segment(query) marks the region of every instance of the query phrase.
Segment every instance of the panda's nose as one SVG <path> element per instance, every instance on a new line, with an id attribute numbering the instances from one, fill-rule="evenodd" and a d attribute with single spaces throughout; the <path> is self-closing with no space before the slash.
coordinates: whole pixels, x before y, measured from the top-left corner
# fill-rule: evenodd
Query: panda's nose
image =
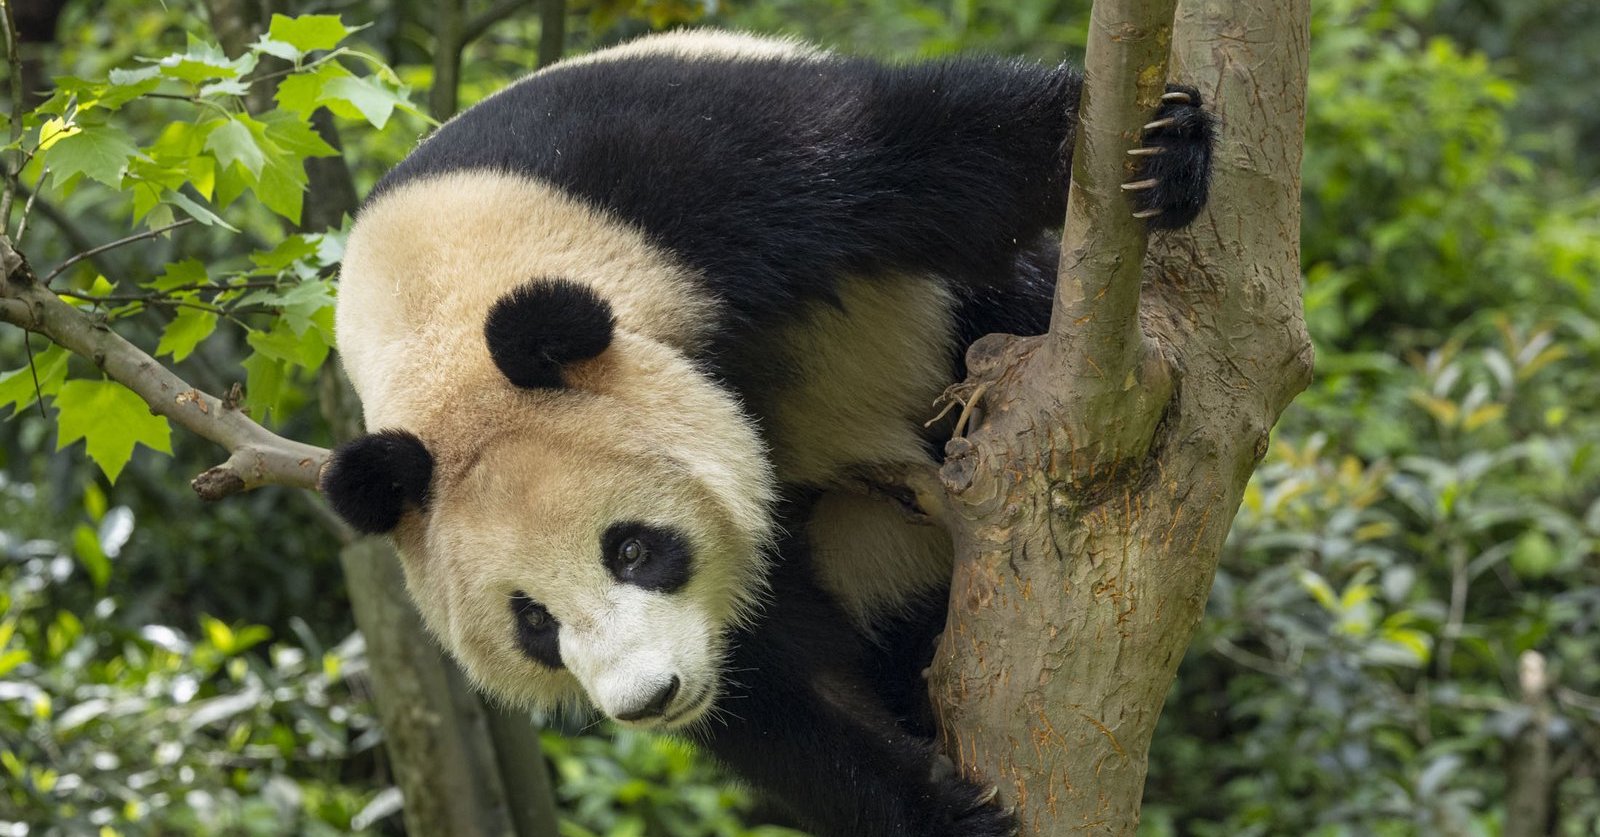
<path id="1" fill-rule="evenodd" d="M 674 675 L 669 682 L 659 689 L 643 703 L 633 709 L 615 714 L 615 719 L 627 722 L 632 722 L 661 717 L 676 696 L 680 688 L 681 683 L 680 678 Z"/>

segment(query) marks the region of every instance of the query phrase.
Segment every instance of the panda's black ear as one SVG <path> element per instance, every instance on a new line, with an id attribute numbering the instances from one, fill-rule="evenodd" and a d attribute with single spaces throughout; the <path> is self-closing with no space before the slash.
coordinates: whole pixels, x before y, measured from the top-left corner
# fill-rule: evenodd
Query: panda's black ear
<path id="1" fill-rule="evenodd" d="M 407 508 L 423 509 L 427 504 L 434 465 L 433 457 L 419 437 L 407 431 L 390 429 L 364 435 L 343 444 L 334 450 L 322 474 L 320 487 L 335 511 L 355 529 L 367 534 L 384 534 L 396 528 Z"/>
<path id="2" fill-rule="evenodd" d="M 564 365 L 596 357 L 609 346 L 613 337 L 614 317 L 610 305 L 592 287 L 561 279 L 541 279 L 524 284 L 503 296 L 490 309 L 485 325 L 485 335 L 490 353 L 496 365 L 512 384 L 526 388 L 558 388 L 563 386 L 561 372 Z"/>

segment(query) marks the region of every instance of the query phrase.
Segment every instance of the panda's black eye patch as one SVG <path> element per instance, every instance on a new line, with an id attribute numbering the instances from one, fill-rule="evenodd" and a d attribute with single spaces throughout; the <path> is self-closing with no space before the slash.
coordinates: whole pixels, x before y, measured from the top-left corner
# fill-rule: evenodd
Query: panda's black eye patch
<path id="1" fill-rule="evenodd" d="M 602 559 L 610 573 L 618 582 L 638 586 L 648 590 L 670 593 L 680 589 L 690 578 L 692 566 L 692 552 L 688 538 L 678 530 L 635 522 L 623 522 L 611 525 L 601 538 Z"/>
<path id="2" fill-rule="evenodd" d="M 516 640 L 523 652 L 531 659 L 555 669 L 564 668 L 559 647 L 559 634 L 560 624 L 546 608 L 519 589 L 510 596 L 509 603 L 514 620 Z"/>

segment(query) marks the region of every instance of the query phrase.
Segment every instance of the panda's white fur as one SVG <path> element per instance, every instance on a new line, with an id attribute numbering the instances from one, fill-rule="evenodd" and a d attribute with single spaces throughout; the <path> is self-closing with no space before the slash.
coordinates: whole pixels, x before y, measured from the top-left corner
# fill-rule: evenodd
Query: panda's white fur
<path id="1" fill-rule="evenodd" d="M 999 837 L 1012 831 L 1012 817 L 970 780 L 936 770 L 922 669 L 940 627 L 953 550 L 945 531 L 913 522 L 896 501 L 860 490 L 863 478 L 888 466 L 929 461 L 948 426 L 923 427 L 940 392 L 963 375 L 961 348 L 985 332 L 1040 333 L 1048 320 L 1057 256 L 1049 229 L 1061 219 L 1080 78 L 1071 70 L 980 58 L 891 67 L 779 39 L 700 31 L 655 36 L 557 64 L 521 80 L 448 121 L 377 185 L 350 232 L 336 316 L 340 350 L 373 432 L 337 449 L 322 481 L 331 502 L 358 529 L 392 534 L 423 619 L 481 688 L 516 705 L 590 704 L 623 723 L 686 730 L 820 837 Z M 1134 194 L 1135 209 L 1163 210 L 1150 224 L 1179 227 L 1200 211 L 1209 167 L 1211 121 L 1192 100 L 1164 105 L 1163 154 L 1140 157 L 1139 174 L 1161 185 Z"/>

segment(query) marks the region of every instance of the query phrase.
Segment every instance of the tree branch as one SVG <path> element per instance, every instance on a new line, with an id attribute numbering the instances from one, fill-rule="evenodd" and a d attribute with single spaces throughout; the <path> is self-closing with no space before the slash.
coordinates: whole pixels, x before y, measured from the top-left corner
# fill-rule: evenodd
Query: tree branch
<path id="1" fill-rule="evenodd" d="M 25 258 L 13 248 L 9 239 L 0 235 L 0 266 L 5 272 L 0 284 L 0 319 L 42 335 L 78 355 L 90 359 L 112 379 L 139 394 L 155 415 L 162 415 L 182 427 L 229 450 L 229 460 L 200 474 L 190 485 L 203 499 L 214 500 L 271 483 L 315 490 L 320 469 L 329 451 L 280 437 L 253 421 L 232 402 L 225 402 L 195 388 L 91 316 L 63 302 L 35 277 Z"/>
<path id="2" fill-rule="evenodd" d="M 947 752 L 961 769 L 1001 785 L 1029 837 L 1136 834 L 1150 742 L 1173 676 L 1200 620 L 1224 540 L 1274 421 L 1309 378 L 1310 353 L 1299 299 L 1298 208 L 1309 11 L 1309 0 L 1180 0 L 1175 24 L 1170 0 L 1095 0 L 1058 290 L 1050 334 L 1037 338 L 985 337 L 968 351 L 969 385 L 983 385 L 983 412 L 948 446 L 940 473 L 956 554 L 946 628 L 928 678 Z M 1127 155 L 1168 80 L 1161 56 L 1171 44 L 1177 76 L 1197 87 L 1222 122 L 1208 209 L 1192 226 L 1149 242 L 1122 195 Z"/>
<path id="3" fill-rule="evenodd" d="M 120 247 L 143 240 L 157 237 L 166 233 L 195 223 L 195 219 L 188 218 L 157 228 L 143 231 L 78 253 L 66 259 L 39 281 L 46 287 L 58 276 L 73 265 L 81 261 Z"/>
<path id="4" fill-rule="evenodd" d="M 462 30 L 460 43 L 464 46 L 472 43 L 484 35 L 496 24 L 510 17 L 520 9 L 529 4 L 532 0 L 501 0 L 490 9 L 466 22 Z"/>
<path id="5" fill-rule="evenodd" d="M 1134 218 L 1123 185 L 1132 170 L 1127 152 L 1140 143 L 1141 128 L 1158 106 L 1165 89 L 1176 0 L 1137 3 L 1094 2 L 1085 59 L 1085 80 L 1080 98 L 1067 215 L 1062 234 L 1062 254 L 1048 343 L 1050 376 L 1091 421 L 1107 429 L 1098 441 L 1097 459 L 1114 460 L 1143 454 L 1172 392 L 1172 373 L 1154 343 L 1145 337 L 1139 323 L 1141 276 L 1148 237 L 1146 224 Z"/>

